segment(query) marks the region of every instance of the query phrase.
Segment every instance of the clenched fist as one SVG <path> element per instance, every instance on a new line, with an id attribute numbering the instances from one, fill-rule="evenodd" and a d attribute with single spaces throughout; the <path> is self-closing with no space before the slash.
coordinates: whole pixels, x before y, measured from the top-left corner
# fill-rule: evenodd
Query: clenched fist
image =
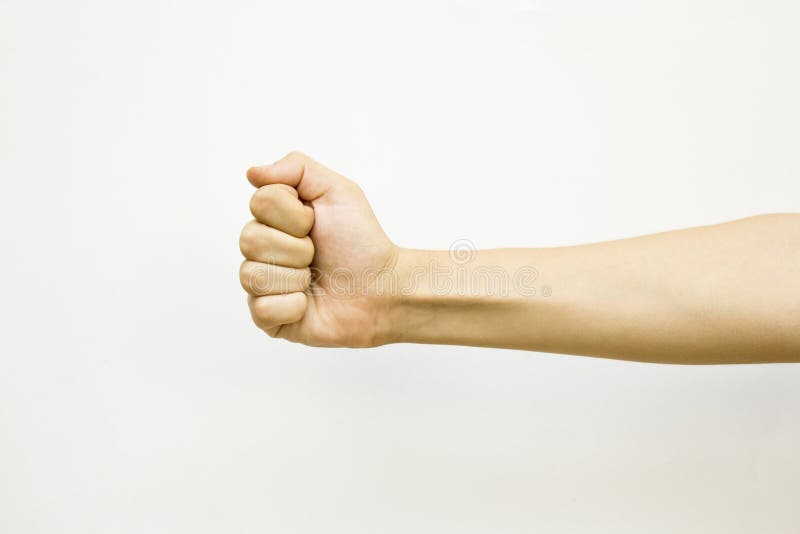
<path id="1" fill-rule="evenodd" d="M 246 259 L 240 267 L 240 281 L 248 296 L 250 311 L 255 324 L 272 336 L 316 346 L 338 346 L 361 347 L 378 345 L 386 341 L 388 296 L 369 287 L 374 276 L 394 268 L 399 250 L 384 233 L 360 188 L 352 181 L 332 171 L 301 153 L 293 152 L 273 164 L 249 168 L 247 178 L 257 189 L 249 202 L 254 219 L 242 229 L 239 246 Z"/>
<path id="2" fill-rule="evenodd" d="M 359 186 L 300 153 L 292 153 L 272 165 L 251 168 L 246 176 L 257 189 L 249 205 L 255 220 L 244 226 L 239 244 L 246 259 L 240 272 L 254 322 L 270 335 L 317 346 L 365 347 L 394 342 L 454 344 L 511 348 L 667 363 L 721 363 L 800 362 L 800 307 L 800 214 L 771 214 L 722 224 L 590 245 L 536 249 L 473 250 L 466 259 L 450 251 L 411 250 L 395 246 L 383 232 Z M 736 263 L 733 252 L 749 261 Z"/>

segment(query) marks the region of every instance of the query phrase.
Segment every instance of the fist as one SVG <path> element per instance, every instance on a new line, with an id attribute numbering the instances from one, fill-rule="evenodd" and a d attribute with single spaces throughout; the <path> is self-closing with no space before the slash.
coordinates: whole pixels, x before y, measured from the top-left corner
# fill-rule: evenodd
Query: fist
<path id="1" fill-rule="evenodd" d="M 308 234 L 314 222 L 314 210 L 300 201 L 296 189 L 284 184 L 270 184 L 259 188 L 251 198 L 250 209 L 255 219 L 246 224 L 240 235 L 240 249 L 246 259 L 240 267 L 240 282 L 249 295 L 250 308 L 257 325 L 269 333 L 276 333 L 280 325 L 297 322 L 304 316 L 307 306 L 306 292 L 310 286 L 311 274 L 309 267 L 314 255 L 314 246 Z"/>
<path id="2" fill-rule="evenodd" d="M 372 288 L 376 276 L 390 275 L 396 266 L 399 249 L 385 235 L 360 188 L 352 181 L 328 169 L 301 153 L 293 152 L 275 163 L 251 168 L 247 174 L 248 180 L 257 188 L 250 201 L 250 210 L 254 219 L 245 225 L 240 236 L 240 249 L 245 258 L 240 269 L 240 283 L 248 295 L 248 303 L 254 323 L 269 335 L 316 346 L 338 346 L 361 347 L 378 345 L 388 341 L 389 324 L 386 319 L 393 295 Z"/>

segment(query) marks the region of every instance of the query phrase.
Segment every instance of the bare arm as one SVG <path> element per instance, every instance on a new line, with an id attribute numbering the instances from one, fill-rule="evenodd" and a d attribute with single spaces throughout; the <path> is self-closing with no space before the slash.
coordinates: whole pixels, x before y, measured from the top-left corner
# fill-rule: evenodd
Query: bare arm
<path id="1" fill-rule="evenodd" d="M 429 285 L 430 276 L 418 277 L 418 290 L 399 298 L 394 315 L 394 340 L 504 347 L 655 362 L 686 363 L 800 362 L 800 215 L 782 214 L 760 216 L 718 225 L 664 233 L 611 242 L 563 248 L 477 251 L 473 260 L 460 265 L 451 253 L 403 251 L 402 269 L 409 272 L 420 265 L 443 264 L 451 273 L 463 272 L 469 283 L 462 285 L 464 296 Z M 511 281 L 506 291 L 503 280 Z"/>
<path id="2" fill-rule="evenodd" d="M 246 259 L 239 275 L 247 293 L 254 322 L 271 335 L 312 345 L 362 347 L 397 342 L 458 344 L 522 349 L 653 362 L 692 364 L 800 361 L 800 214 L 764 215 L 723 224 L 574 247 L 451 252 L 411 250 L 395 246 L 383 232 L 358 185 L 300 154 L 294 153 L 272 165 L 251 168 L 247 176 L 259 189 L 250 204 L 255 220 L 243 229 L 241 247 Z"/>

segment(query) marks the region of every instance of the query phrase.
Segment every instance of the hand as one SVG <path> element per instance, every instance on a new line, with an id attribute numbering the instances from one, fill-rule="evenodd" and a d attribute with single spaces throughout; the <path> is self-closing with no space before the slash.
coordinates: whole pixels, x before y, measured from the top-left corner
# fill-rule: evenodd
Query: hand
<path id="1" fill-rule="evenodd" d="M 358 185 L 297 152 L 273 164 L 249 169 L 248 180 L 259 189 L 252 197 L 251 210 L 256 219 L 243 228 L 240 245 L 245 258 L 240 275 L 255 323 L 270 335 L 317 346 L 368 347 L 392 342 L 437 343 L 510 348 L 667 363 L 800 362 L 799 321 L 800 214 L 773 214 L 715 225 L 589 245 L 547 248 L 479 250 L 466 262 L 447 251 L 398 249 L 383 232 Z M 442 285 L 440 274 L 456 276 Z"/>
<path id="2" fill-rule="evenodd" d="M 249 168 L 247 178 L 258 189 L 251 198 L 250 208 L 255 220 L 248 223 L 241 232 L 240 247 L 245 259 L 240 270 L 240 282 L 249 294 L 248 301 L 254 323 L 271 336 L 315 346 L 367 347 L 385 343 L 387 312 L 390 296 L 374 287 L 375 274 L 390 272 L 396 264 L 399 250 L 385 235 L 359 186 L 301 153 L 293 152 L 274 164 Z"/>

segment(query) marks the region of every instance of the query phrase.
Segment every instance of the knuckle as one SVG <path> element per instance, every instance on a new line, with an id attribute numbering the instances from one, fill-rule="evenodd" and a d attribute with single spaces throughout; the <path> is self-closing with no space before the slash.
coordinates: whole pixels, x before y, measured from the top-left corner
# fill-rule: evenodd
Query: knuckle
<path id="1" fill-rule="evenodd" d="M 312 230 L 315 222 L 315 212 L 313 208 L 304 206 L 305 209 L 301 213 L 303 214 L 301 215 L 303 222 L 303 228 L 306 235 Z"/>
<path id="2" fill-rule="evenodd" d="M 287 158 L 304 160 L 305 159 L 309 159 L 307 155 L 301 151 L 297 150 L 291 150 L 291 151 L 287 153 L 285 157 Z"/>
<path id="3" fill-rule="evenodd" d="M 275 312 L 274 307 L 269 304 L 268 299 L 260 298 L 253 301 L 252 313 L 254 321 L 258 326 L 271 326 L 275 321 Z"/>
<path id="4" fill-rule="evenodd" d="M 251 294 L 253 293 L 251 286 L 252 270 L 248 261 L 246 261 L 241 264 L 239 271 L 239 280 L 242 287 L 245 291 Z"/>
<path id="5" fill-rule="evenodd" d="M 255 191 L 250 200 L 250 209 L 253 215 L 270 211 L 274 207 L 275 197 L 275 189 L 268 185 L 260 188 Z"/>
<path id="6" fill-rule="evenodd" d="M 361 195 L 365 195 L 364 194 L 362 187 L 356 182 L 349 178 L 343 177 L 343 182 L 348 189 Z"/>
<path id="7" fill-rule="evenodd" d="M 251 221 L 244 226 L 240 233 L 239 244 L 241 252 L 246 256 L 252 255 L 258 248 L 259 244 L 259 233 L 258 223 Z"/>
<path id="8" fill-rule="evenodd" d="M 286 267 L 275 288 L 276 292 L 283 294 L 293 293 L 299 291 L 305 291 L 310 283 L 310 278 L 307 272 L 308 269 Z"/>
<path id="9" fill-rule="evenodd" d="M 304 264 L 309 265 L 312 263 L 315 252 L 315 248 L 313 242 L 309 236 L 305 236 L 301 241 L 302 245 L 301 257 Z"/>
<path id="10" fill-rule="evenodd" d="M 264 268 L 253 262 L 245 261 L 240 268 L 240 283 L 243 289 L 248 293 L 252 295 L 262 295 L 268 293 L 270 289 L 270 277 Z"/>
<path id="11" fill-rule="evenodd" d="M 300 292 L 291 294 L 290 299 L 290 303 L 289 307 L 291 312 L 287 318 L 287 322 L 296 322 L 301 320 L 305 314 L 308 302 L 306 295 Z"/>
<path id="12" fill-rule="evenodd" d="M 309 268 L 305 268 L 300 271 L 297 276 L 300 288 L 304 291 L 308 289 L 310 285 L 311 281 L 311 272 Z"/>
<path id="13" fill-rule="evenodd" d="M 276 184 L 270 184 L 270 188 L 269 193 L 272 197 L 272 201 L 275 202 L 285 203 L 293 200 L 297 200 L 299 195 L 295 187 L 287 184 L 278 183 Z"/>

